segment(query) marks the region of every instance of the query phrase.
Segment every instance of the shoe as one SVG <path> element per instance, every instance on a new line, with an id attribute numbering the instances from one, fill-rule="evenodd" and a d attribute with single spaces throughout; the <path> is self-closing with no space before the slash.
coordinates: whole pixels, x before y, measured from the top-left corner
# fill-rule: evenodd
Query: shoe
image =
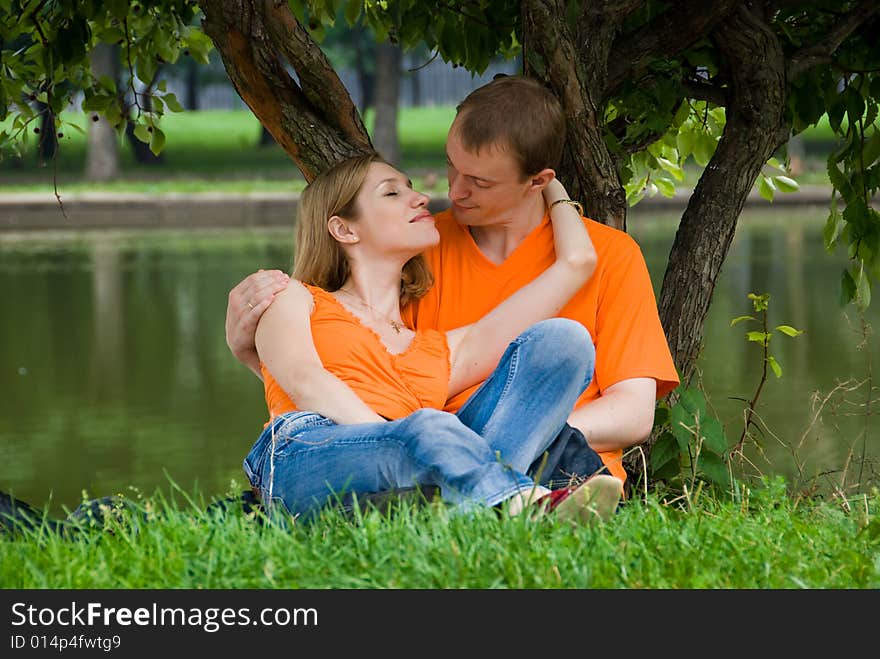
<path id="1" fill-rule="evenodd" d="M 576 486 L 556 489 L 537 500 L 535 504 L 565 520 L 590 524 L 599 521 L 607 521 L 613 516 L 623 492 L 623 482 L 618 478 L 608 475 L 596 475 Z"/>

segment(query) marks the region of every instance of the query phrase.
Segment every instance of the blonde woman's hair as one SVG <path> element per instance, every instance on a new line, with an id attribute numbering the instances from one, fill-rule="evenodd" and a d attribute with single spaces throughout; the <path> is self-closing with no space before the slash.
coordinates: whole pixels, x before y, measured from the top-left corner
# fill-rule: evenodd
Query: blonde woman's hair
<path id="1" fill-rule="evenodd" d="M 352 157 L 342 161 L 317 176 L 305 189 L 300 198 L 297 209 L 292 277 L 306 283 L 320 287 L 328 291 L 339 290 L 350 274 L 350 267 L 344 251 L 338 241 L 331 236 L 328 227 L 328 220 L 335 215 L 357 221 L 359 212 L 356 202 L 356 197 L 362 186 L 372 163 L 388 163 L 377 154 L 366 154 Z M 409 260 L 402 268 L 400 290 L 400 303 L 402 307 L 426 294 L 433 283 L 433 276 L 424 258 L 421 254 Z"/>

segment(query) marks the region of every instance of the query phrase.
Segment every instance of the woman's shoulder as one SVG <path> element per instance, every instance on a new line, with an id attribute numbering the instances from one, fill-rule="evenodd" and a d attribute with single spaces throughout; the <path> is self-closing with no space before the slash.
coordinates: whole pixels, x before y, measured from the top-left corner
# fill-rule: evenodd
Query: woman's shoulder
<path id="1" fill-rule="evenodd" d="M 322 293 L 327 294 L 324 290 L 319 287 L 312 285 L 291 277 L 288 282 L 287 287 L 282 291 L 278 293 L 270 308 L 280 302 L 282 306 L 293 307 L 307 306 L 310 312 L 314 307 L 314 303 Z"/>

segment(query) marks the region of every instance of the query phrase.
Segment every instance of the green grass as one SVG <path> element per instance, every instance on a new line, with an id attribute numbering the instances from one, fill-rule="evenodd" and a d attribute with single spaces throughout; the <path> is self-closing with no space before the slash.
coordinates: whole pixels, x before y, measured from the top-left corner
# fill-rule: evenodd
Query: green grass
<path id="1" fill-rule="evenodd" d="M 778 480 L 770 486 L 749 492 L 748 500 L 714 501 L 704 498 L 689 508 L 662 502 L 654 495 L 627 503 L 612 521 L 593 527 L 574 527 L 553 518 L 502 518 L 490 509 L 459 515 L 436 503 L 422 508 L 403 503 L 393 515 L 372 511 L 351 518 L 331 509 L 312 524 L 263 524 L 239 511 L 209 514 L 193 497 L 180 506 L 164 498 L 139 503 L 149 518 L 131 517 L 82 530 L 67 538 L 43 530 L 0 536 L 0 588 L 286 588 L 402 588 L 512 588 L 525 589 L 570 588 L 877 589 L 880 584 L 880 494 L 848 501 L 793 501 Z"/>
<path id="2" fill-rule="evenodd" d="M 97 190 L 159 194 L 170 192 L 191 193 L 223 191 L 238 193 L 299 191 L 305 183 L 294 163 L 278 145 L 259 146 L 260 124 L 250 111 L 199 111 L 167 114 L 161 122 L 167 138 L 160 165 L 137 164 L 129 145 L 124 143 L 121 153 L 122 176 L 117 181 L 96 185 L 85 179 L 86 136 L 84 132 L 89 119 L 83 114 L 71 114 L 64 119 L 78 126 L 82 132 L 65 125 L 58 155 L 54 161 L 42 164 L 37 158 L 35 136 L 31 134 L 25 157 L 19 160 L 8 157 L 0 161 L 0 193 L 44 193 L 52 191 L 56 182 L 61 192 L 66 194 Z M 444 149 L 446 134 L 454 116 L 454 106 L 402 108 L 398 119 L 402 158 L 401 167 L 412 176 L 417 187 L 427 192 L 445 193 L 445 168 Z M 831 134 L 826 121 L 804 133 L 805 150 L 812 155 L 803 174 L 798 178 L 802 184 L 828 184 L 822 153 L 826 152 Z M 372 127 L 372 113 L 367 113 L 366 125 Z M 696 176 L 690 167 L 687 184 Z"/>

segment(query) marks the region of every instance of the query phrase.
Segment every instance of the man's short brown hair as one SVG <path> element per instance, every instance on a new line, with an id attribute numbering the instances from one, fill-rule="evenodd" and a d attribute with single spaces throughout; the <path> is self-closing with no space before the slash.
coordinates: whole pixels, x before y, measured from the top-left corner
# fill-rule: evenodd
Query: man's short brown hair
<path id="1" fill-rule="evenodd" d="M 561 105 L 553 93 L 536 80 L 521 76 L 498 76 L 491 82 L 471 92 L 457 107 L 456 126 L 463 145 L 467 150 L 477 153 L 484 147 L 497 146 L 506 149 L 519 161 L 524 179 L 546 168 L 558 168 L 565 139 L 565 119 Z"/>

